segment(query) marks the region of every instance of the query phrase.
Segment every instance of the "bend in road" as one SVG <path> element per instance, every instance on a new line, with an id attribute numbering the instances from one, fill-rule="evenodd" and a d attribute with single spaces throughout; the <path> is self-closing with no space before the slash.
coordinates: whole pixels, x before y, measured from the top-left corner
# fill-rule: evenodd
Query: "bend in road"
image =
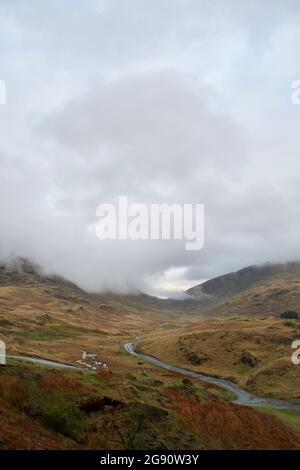
<path id="1" fill-rule="evenodd" d="M 203 374 L 187 369 L 175 366 L 164 362 L 152 356 L 138 353 L 135 351 L 132 342 L 124 343 L 124 348 L 128 353 L 155 365 L 162 368 L 207 382 L 217 385 L 224 389 L 234 393 L 236 397 L 233 401 L 233 403 L 250 406 L 261 407 L 270 407 L 280 409 L 288 409 L 300 411 L 300 404 L 296 404 L 282 400 L 272 399 L 260 397 L 250 393 L 240 388 L 235 384 L 226 379 L 218 378 Z"/>

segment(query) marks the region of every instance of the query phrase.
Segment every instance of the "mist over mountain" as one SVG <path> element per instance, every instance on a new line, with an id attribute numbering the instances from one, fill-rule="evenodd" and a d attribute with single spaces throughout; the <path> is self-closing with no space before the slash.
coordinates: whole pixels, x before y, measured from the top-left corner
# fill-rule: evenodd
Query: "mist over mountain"
<path id="1" fill-rule="evenodd" d="M 216 2 L 193 0 L 186 2 L 147 2 L 132 0 L 130 11 L 122 1 L 90 0 L 71 10 L 67 2 L 32 1 L 25 5 L 4 0 L 0 6 L 1 73 L 7 89 L 7 104 L 0 106 L 0 162 L 0 205 L 1 215 L 0 258 L 5 261 L 20 256 L 34 260 L 48 272 L 54 272 L 91 291 L 108 289 L 127 293 L 136 289 L 167 297 L 201 281 L 253 264 L 299 260 L 299 172 L 299 107 L 291 105 L 291 82 L 297 78 L 300 41 L 298 22 L 299 2 L 287 0 L 284 10 L 280 1 L 265 2 L 253 1 L 242 5 L 240 1 Z M 127 195 L 131 203 L 203 203 L 205 207 L 205 247 L 197 252 L 186 252 L 183 241 L 164 240 L 144 241 L 100 241 L 96 235 L 96 211 L 99 203 L 114 203 L 120 195 Z"/>
<path id="2" fill-rule="evenodd" d="M 238 293 L 255 286 L 270 281 L 283 278 L 293 280 L 300 278 L 300 263 L 293 263 L 278 264 L 273 264 L 269 263 L 256 266 L 248 266 L 236 272 L 226 274 L 207 281 L 197 286 L 191 288 L 186 291 L 187 294 L 196 298 L 200 298 L 205 295 L 210 296 L 214 296 L 218 298 L 225 298 Z"/>
<path id="3" fill-rule="evenodd" d="M 122 292 L 114 290 L 103 290 L 86 291 L 68 279 L 53 273 L 49 274 L 38 265 L 27 259 L 17 258 L 9 263 L 0 265 L 0 286 L 8 286 L 49 289 L 55 297 L 71 300 L 79 298 L 83 302 L 89 302 L 113 306 L 120 305 L 122 310 L 136 308 L 150 312 L 183 312 L 193 314 L 202 314 L 206 316 L 249 315 L 273 315 L 278 316 L 286 310 L 300 311 L 300 263 L 294 262 L 279 264 L 266 263 L 266 264 L 249 266 L 237 271 L 213 278 L 189 289 L 182 296 L 175 298 L 160 298 L 135 288 L 127 292 Z"/>

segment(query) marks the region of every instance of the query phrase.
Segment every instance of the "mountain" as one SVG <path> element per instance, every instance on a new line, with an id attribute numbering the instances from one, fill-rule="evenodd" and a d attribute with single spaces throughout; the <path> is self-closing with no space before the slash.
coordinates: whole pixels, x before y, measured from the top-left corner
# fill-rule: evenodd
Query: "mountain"
<path id="1" fill-rule="evenodd" d="M 50 359 L 54 358 L 60 361 L 72 362 L 80 359 L 79 352 L 86 350 L 98 351 L 100 346 L 104 360 L 111 363 L 112 349 L 119 351 L 123 340 L 127 341 L 139 335 L 141 331 L 151 330 L 155 324 L 170 325 L 177 321 L 182 321 L 183 317 L 189 318 L 189 311 L 183 312 L 181 308 L 182 304 L 172 300 L 164 300 L 141 293 L 134 295 L 122 295 L 110 292 L 100 293 L 94 293 L 86 292 L 75 284 L 59 276 L 46 274 L 36 265 L 25 259 L 18 259 L 8 264 L 0 264 L 0 338 L 5 341 L 10 353 L 35 355 Z M 176 308 L 171 307 L 176 304 Z"/>
<path id="2" fill-rule="evenodd" d="M 190 323 L 181 327 L 162 331 L 155 331 L 142 340 L 140 347 L 144 353 L 158 358 L 168 363 L 210 375 L 229 379 L 259 396 L 274 396 L 278 398 L 284 397 L 293 400 L 299 400 L 300 377 L 298 369 L 291 360 L 293 341 L 300 339 L 300 319 L 290 313 L 281 319 L 281 313 L 288 311 L 300 312 L 300 264 L 295 262 L 283 264 L 267 264 L 259 266 L 250 266 L 238 271 L 217 277 L 186 291 L 198 304 L 190 313 Z"/>
<path id="3" fill-rule="evenodd" d="M 227 302 L 236 302 L 240 309 L 242 302 L 238 297 L 265 286 L 265 279 L 249 289 L 218 298 L 210 293 L 203 296 L 218 300 L 206 305 L 192 296 L 189 302 L 170 300 L 165 301 L 143 294 L 123 296 L 110 293 L 88 293 L 64 278 L 44 274 L 39 267 L 26 260 L 19 259 L 12 263 L 0 266 L 0 339 L 6 343 L 7 354 L 27 356 L 88 368 L 88 371 L 52 368 L 44 363 L 36 364 L 9 357 L 6 366 L 0 367 L 0 449 L 118 449 L 122 450 L 145 449 L 229 449 L 236 448 L 289 449 L 300 448 L 300 419 L 298 415 L 272 417 L 267 411 L 231 404 L 232 394 L 214 385 L 191 378 L 187 379 L 147 363 L 142 359 L 126 354 L 123 346 L 125 342 L 132 341 L 145 348 L 145 352 L 170 359 L 170 364 L 185 364 L 186 368 L 204 367 L 214 375 L 222 374 L 239 382 L 242 386 L 264 394 L 270 394 L 299 401 L 299 373 L 290 360 L 290 343 L 298 331 L 298 320 L 288 321 L 271 317 L 262 322 L 258 318 L 228 319 L 224 314 Z M 222 318 L 203 320 L 203 311 L 210 315 L 219 308 Z M 283 283 L 284 275 L 277 278 Z"/>
<path id="4" fill-rule="evenodd" d="M 95 292 L 87 292 L 75 284 L 58 275 L 50 275 L 45 273 L 40 266 L 25 258 L 18 258 L 8 263 L 4 263 L 0 264 L 0 286 L 7 286 L 12 285 L 16 286 L 39 287 L 44 287 L 48 289 L 52 296 L 62 300 L 68 300 L 86 303 L 87 302 L 96 303 L 118 311 L 157 312 L 177 312 L 190 310 L 190 309 L 199 305 L 199 300 L 189 296 L 184 300 L 168 299 L 162 299 L 152 295 L 137 291 L 135 293 L 123 294 L 108 291 L 99 293 Z"/>
<path id="5" fill-rule="evenodd" d="M 300 311 L 300 263 L 296 262 L 281 264 L 269 264 L 248 266 L 238 271 L 219 276 L 187 290 L 186 300 L 162 299 L 140 292 L 125 295 L 111 292 L 97 293 L 86 292 L 75 284 L 59 276 L 45 274 L 39 266 L 26 259 L 20 258 L 8 264 L 0 264 L 0 286 L 16 286 L 38 289 L 48 296 L 59 301 L 85 305 L 88 304 L 95 305 L 105 311 L 113 311 L 117 313 L 124 313 L 181 314 L 213 314 L 224 315 L 257 314 L 266 315 L 273 314 L 278 315 L 287 310 Z"/>
<path id="6" fill-rule="evenodd" d="M 300 310 L 300 263 L 296 262 L 281 264 L 266 264 L 258 266 L 250 266 L 235 272 L 223 275 L 215 278 L 189 289 L 186 293 L 195 300 L 199 300 L 202 304 L 206 302 L 205 310 L 213 311 L 218 314 L 278 314 L 286 310 Z"/>
<path id="7" fill-rule="evenodd" d="M 255 265 L 246 267 L 238 271 L 219 276 L 187 290 L 186 293 L 191 296 L 200 298 L 204 295 L 212 296 L 220 298 L 224 298 L 239 293 L 266 281 L 284 278 L 286 279 L 291 278 L 300 278 L 300 263 L 288 263 L 284 264 L 267 264 L 255 266 Z"/>
<path id="8" fill-rule="evenodd" d="M 0 264 L 0 286 L 16 286 L 31 288 L 45 288 L 48 294 L 58 299 L 66 301 L 75 301 L 78 303 L 88 303 L 90 302 L 113 307 L 121 306 L 123 310 L 127 307 L 130 309 L 134 308 L 155 309 L 169 309 L 177 303 L 171 299 L 161 299 L 141 292 L 137 292 L 133 294 L 120 294 L 113 292 L 104 292 L 100 293 L 94 292 L 88 292 L 82 289 L 74 283 L 58 275 L 50 275 L 45 273 L 40 266 L 25 258 L 18 258 L 8 263 L 4 263 Z"/>

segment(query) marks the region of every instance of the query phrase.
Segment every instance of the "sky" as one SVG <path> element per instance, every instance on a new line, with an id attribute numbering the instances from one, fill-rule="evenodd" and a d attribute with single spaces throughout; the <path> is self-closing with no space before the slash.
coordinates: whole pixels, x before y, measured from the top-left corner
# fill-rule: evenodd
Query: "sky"
<path id="1" fill-rule="evenodd" d="M 6 83 L 6 105 L 0 105 L 0 259 L 7 260 L 19 256 L 27 257 L 40 264 L 46 271 L 62 275 L 91 291 L 115 290 L 123 292 L 140 290 L 161 296 L 177 296 L 184 289 L 207 279 L 251 264 L 299 260 L 300 213 L 300 138 L 300 107 L 291 103 L 292 82 L 300 79 L 300 3 L 296 0 L 103 0 L 68 1 L 64 0 L 0 0 L 0 79 Z M 181 240 L 98 240 L 95 229 L 98 204 L 114 202 L 120 195 L 126 195 L 132 203 L 205 204 L 205 244 L 201 251 L 186 251 Z"/>

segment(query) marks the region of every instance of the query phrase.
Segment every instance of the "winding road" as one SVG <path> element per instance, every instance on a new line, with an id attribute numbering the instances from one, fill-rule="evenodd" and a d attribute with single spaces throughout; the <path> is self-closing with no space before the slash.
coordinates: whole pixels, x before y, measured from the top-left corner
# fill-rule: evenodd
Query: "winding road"
<path id="1" fill-rule="evenodd" d="M 201 380 L 218 386 L 235 394 L 235 398 L 232 402 L 237 404 L 258 407 L 270 407 L 280 409 L 295 410 L 300 411 L 300 404 L 297 404 L 282 400 L 273 399 L 260 397 L 250 393 L 242 389 L 232 382 L 228 380 L 207 375 L 166 363 L 154 357 L 143 354 L 137 353 L 134 349 L 133 343 L 128 342 L 123 345 L 126 352 L 152 364 L 170 371 Z M 25 361 L 35 363 L 41 365 L 50 366 L 63 369 L 71 369 L 79 371 L 85 371 L 90 370 L 70 365 L 45 359 L 27 356 L 13 355 L 7 355 L 6 358 Z"/>
<path id="2" fill-rule="evenodd" d="M 128 353 L 157 366 L 183 375 L 192 377 L 210 383 L 217 385 L 224 389 L 234 393 L 236 397 L 233 401 L 233 403 L 250 406 L 261 407 L 270 407 L 280 409 L 300 410 L 300 404 L 296 404 L 281 400 L 265 398 L 254 395 L 240 388 L 235 384 L 225 379 L 213 377 L 208 375 L 206 375 L 187 369 L 179 367 L 163 362 L 155 357 L 135 352 L 133 343 L 129 342 L 124 344 L 124 348 Z"/>
<path id="3" fill-rule="evenodd" d="M 35 363 L 38 364 L 43 365 L 50 366 L 63 369 L 71 369 L 75 370 L 84 371 L 88 369 L 80 368 L 67 364 L 57 362 L 40 358 L 30 357 L 31 356 L 10 355 L 6 355 L 6 359 L 8 358 L 18 360 Z"/>

